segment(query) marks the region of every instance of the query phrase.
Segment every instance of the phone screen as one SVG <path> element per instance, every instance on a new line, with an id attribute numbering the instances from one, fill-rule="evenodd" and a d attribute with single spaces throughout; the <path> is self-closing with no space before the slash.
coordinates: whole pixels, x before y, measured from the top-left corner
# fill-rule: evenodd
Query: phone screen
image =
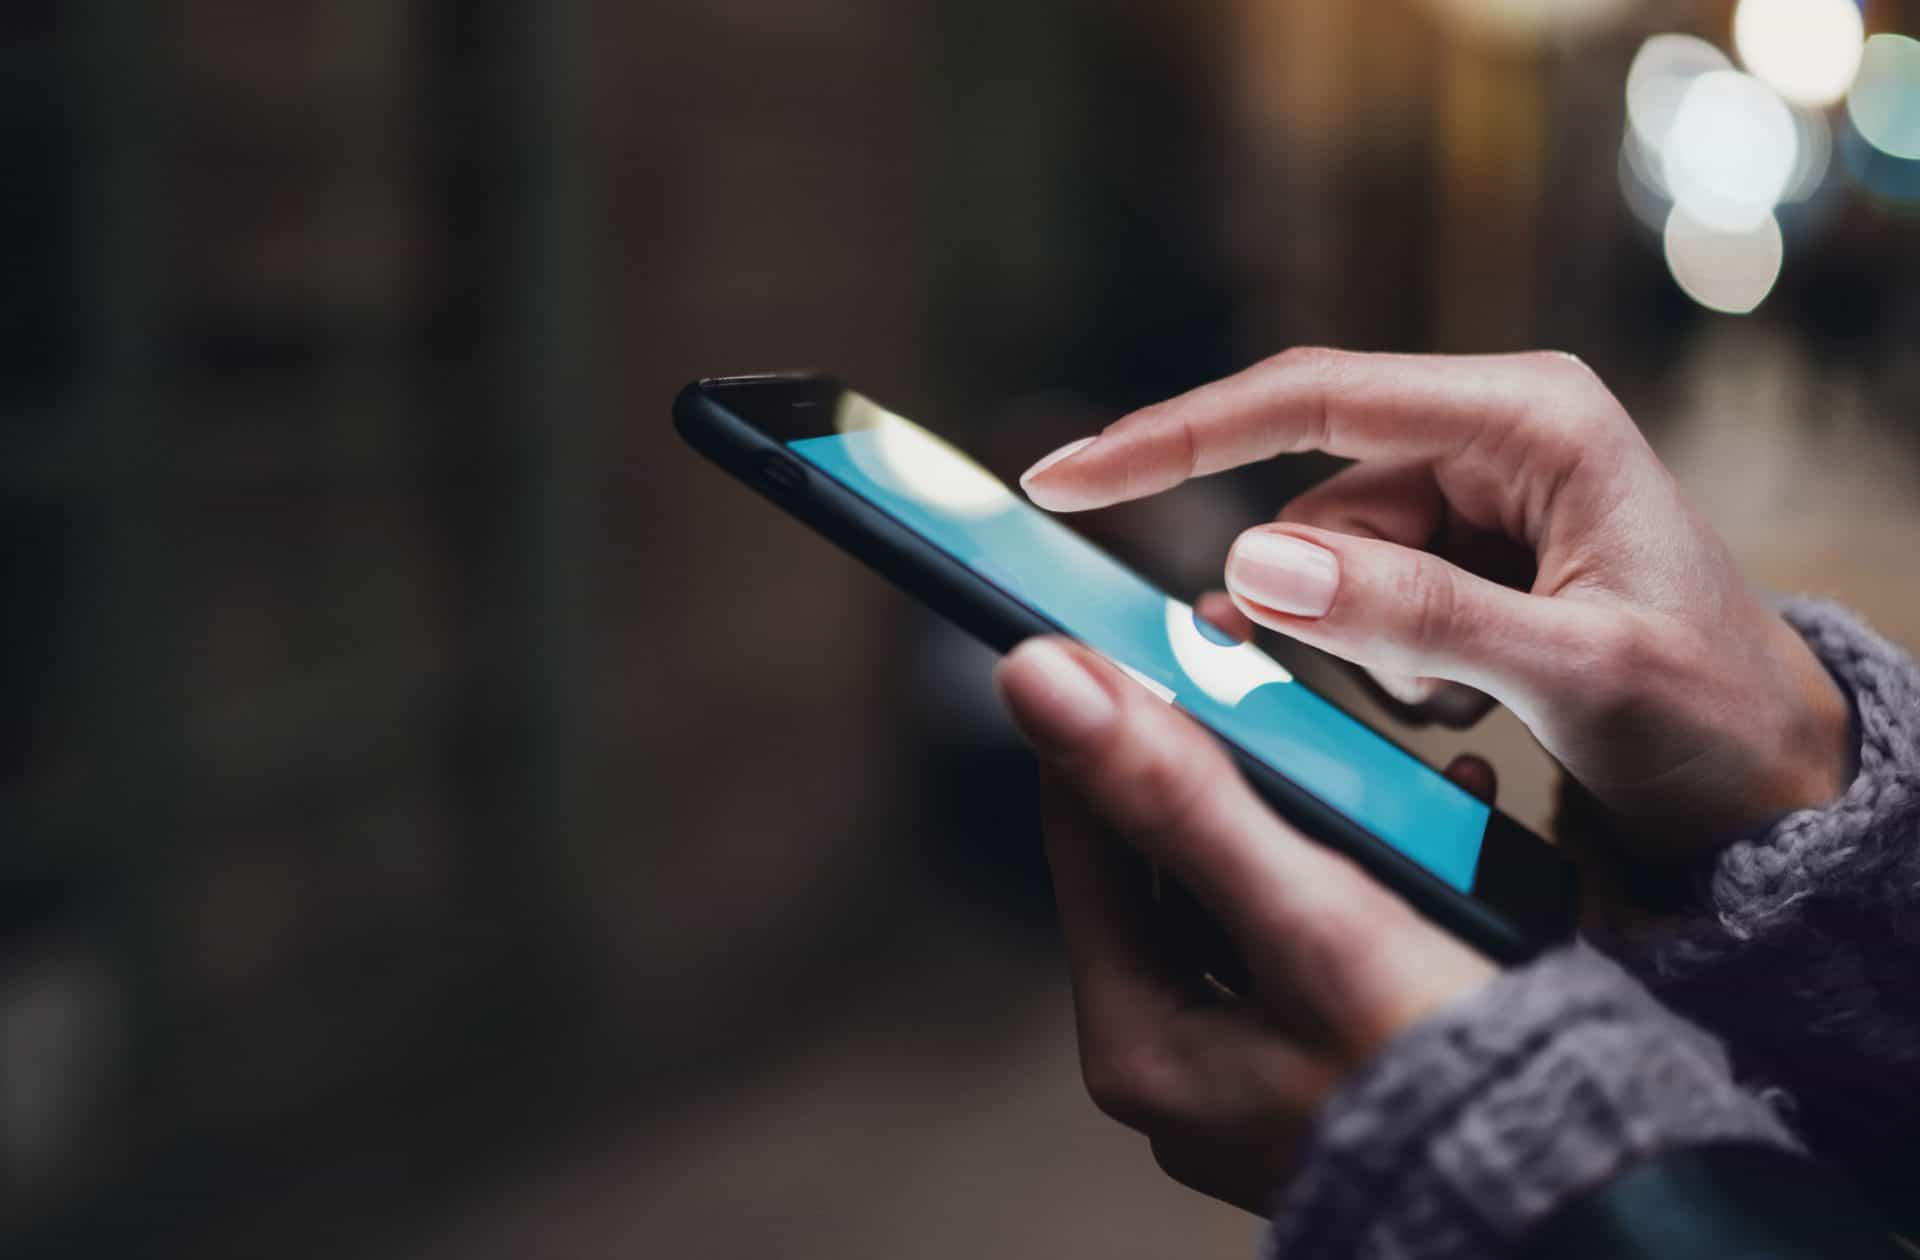
<path id="1" fill-rule="evenodd" d="M 1301 685 L 1281 664 L 1251 644 L 1239 644 L 1021 496 L 948 443 L 856 394 L 842 393 L 836 403 L 835 433 L 787 442 L 796 456 L 870 502 L 1001 590 L 1112 660 L 1149 691 L 1184 710 L 1462 892 L 1471 892 L 1491 808 L 1409 753 Z"/>

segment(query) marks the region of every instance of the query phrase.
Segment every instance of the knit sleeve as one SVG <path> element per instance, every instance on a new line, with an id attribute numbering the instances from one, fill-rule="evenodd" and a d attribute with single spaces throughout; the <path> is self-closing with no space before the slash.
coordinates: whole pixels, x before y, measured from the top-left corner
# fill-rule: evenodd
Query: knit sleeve
<path id="1" fill-rule="evenodd" d="M 1407 1031 L 1333 1096 L 1320 1115 L 1304 1166 L 1278 1205 L 1266 1247 L 1271 1260 L 1333 1256 L 1437 1260 L 1500 1254 L 1565 1202 L 1654 1151 L 1741 1141 L 1790 1149 L 1793 1141 L 1766 1105 L 1735 1087 L 1721 1046 L 1667 1011 L 1619 967 L 1586 947 L 1570 947 L 1509 972 L 1456 1005 Z"/>
<path id="2" fill-rule="evenodd" d="M 1797 908 L 1810 899 L 1846 905 L 1849 910 L 1882 919 L 1889 913 L 1905 917 L 1920 908 L 1920 845 L 1920 667 L 1903 651 L 1834 604 L 1798 598 L 1784 603 L 1782 610 L 1840 684 L 1854 710 L 1858 772 L 1845 792 L 1828 805 L 1791 814 L 1763 833 L 1736 843 L 1723 852 L 1704 884 L 1706 904 L 1731 940 L 1752 939 L 1783 927 L 1801 915 Z"/>
<path id="3" fill-rule="evenodd" d="M 1698 882 L 1698 912 L 1646 950 L 1620 955 L 1666 1003 L 1727 1041 L 1743 1078 L 1780 1092 L 1796 1127 L 1816 1153 L 1862 1171 L 1885 1158 L 1920 1126 L 1920 840 L 1920 669 L 1906 653 L 1830 602 L 1800 599 L 1785 602 L 1783 612 L 1831 672 L 1853 704 L 1858 772 L 1841 797 L 1824 806 L 1795 813 L 1725 849 Z"/>

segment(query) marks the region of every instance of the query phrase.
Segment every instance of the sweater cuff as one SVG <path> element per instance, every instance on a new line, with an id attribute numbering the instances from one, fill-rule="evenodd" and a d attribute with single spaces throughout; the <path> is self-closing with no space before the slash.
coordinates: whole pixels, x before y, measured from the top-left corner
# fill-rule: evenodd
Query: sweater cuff
<path id="1" fill-rule="evenodd" d="M 1571 1195 L 1599 1183 L 1635 1159 L 1663 1148 L 1724 1141 L 1750 1141 L 1792 1149 L 1793 1141 L 1767 1107 L 1735 1086 L 1718 1042 L 1665 1010 L 1620 968 L 1585 946 L 1571 946 L 1504 974 L 1461 1002 L 1407 1031 L 1331 1098 L 1321 1112 L 1305 1163 L 1278 1206 L 1265 1253 L 1271 1257 L 1392 1257 L 1396 1260 L 1440 1260 L 1492 1254 L 1514 1243 Z"/>
<path id="2" fill-rule="evenodd" d="M 1739 941 L 1749 940 L 1790 919 L 1795 906 L 1813 896 L 1857 895 L 1866 901 L 1889 892 L 1884 883 L 1892 867 L 1913 861 L 1914 823 L 1920 816 L 1920 667 L 1903 651 L 1834 603 L 1797 597 L 1781 602 L 1781 612 L 1832 674 L 1853 705 L 1858 769 L 1848 788 L 1833 802 L 1787 815 L 1765 831 L 1733 843 L 1721 853 L 1701 885 L 1705 908 L 1727 935 Z"/>

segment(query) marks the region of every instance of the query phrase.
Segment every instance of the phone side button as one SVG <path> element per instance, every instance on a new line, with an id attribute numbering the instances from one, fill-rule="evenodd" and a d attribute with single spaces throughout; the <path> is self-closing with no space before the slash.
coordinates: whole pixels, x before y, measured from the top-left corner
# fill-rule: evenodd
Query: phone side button
<path id="1" fill-rule="evenodd" d="M 806 473 L 803 467 L 797 460 L 777 452 L 769 452 L 760 457 L 758 467 L 761 480 L 776 493 L 795 493 L 805 485 Z"/>

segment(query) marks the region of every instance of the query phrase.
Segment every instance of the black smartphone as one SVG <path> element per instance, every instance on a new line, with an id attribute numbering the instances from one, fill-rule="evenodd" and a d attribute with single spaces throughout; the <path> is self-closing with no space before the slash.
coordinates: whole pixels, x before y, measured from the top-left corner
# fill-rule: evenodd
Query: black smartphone
<path id="1" fill-rule="evenodd" d="M 1348 855 L 1432 920 L 1500 962 L 1518 961 L 1571 934 L 1576 913 L 1573 868 L 1551 845 L 1308 688 L 1257 646 L 1236 642 L 1055 518 L 1039 510 L 950 443 L 824 375 L 775 374 L 705 379 L 685 387 L 674 404 L 677 428 L 697 450 L 998 651 L 1038 634 L 1066 633 L 1100 652 L 1151 691 L 1187 712 L 1225 744 L 1256 791 L 1304 832 Z"/>

